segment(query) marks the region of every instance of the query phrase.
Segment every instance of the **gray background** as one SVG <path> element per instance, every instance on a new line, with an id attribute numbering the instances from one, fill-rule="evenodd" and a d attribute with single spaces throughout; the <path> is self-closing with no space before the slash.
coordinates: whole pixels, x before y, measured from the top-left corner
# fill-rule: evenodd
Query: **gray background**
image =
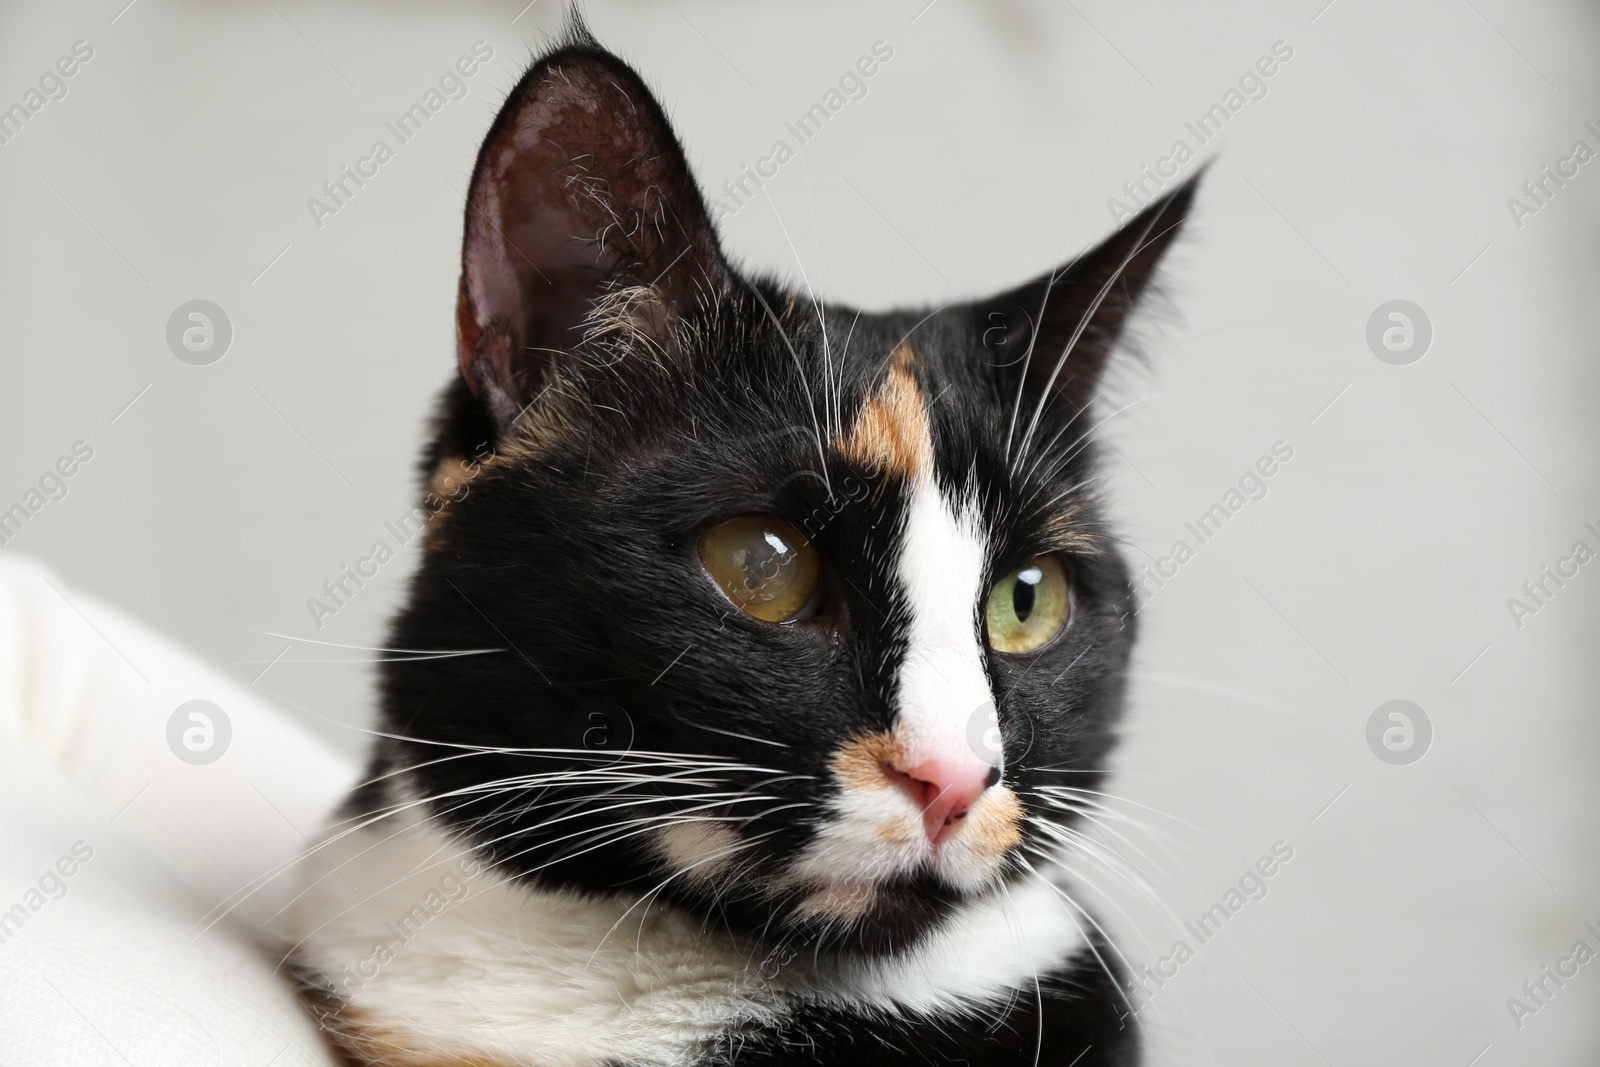
<path id="1" fill-rule="evenodd" d="M 1594 1064 L 1600 1056 L 1600 962 L 1589 964 L 1519 1029 L 1505 1001 L 1600 922 L 1595 713 L 1600 564 L 1589 564 L 1519 629 L 1505 602 L 1597 523 L 1595 301 L 1600 162 L 1589 164 L 1519 229 L 1505 201 L 1600 122 L 1592 6 L 1503 0 L 1190 4 L 900 2 L 780 7 L 682 1 L 592 4 L 592 26 L 659 88 L 706 183 L 734 177 L 880 39 L 895 56 L 724 231 L 739 260 L 874 308 L 967 296 L 1032 276 L 1112 229 L 1107 202 L 1279 40 L 1295 53 L 1228 125 L 1188 240 L 1172 263 L 1171 308 L 1141 323 L 1149 362 L 1125 361 L 1110 385 L 1111 490 L 1131 553 L 1159 555 L 1279 439 L 1295 458 L 1147 604 L 1117 795 L 1133 885 L 1086 865 L 1131 963 L 1153 962 L 1277 840 L 1294 858 L 1158 993 L 1143 1014 L 1156 1064 Z M 304 603 L 408 507 L 425 415 L 453 369 L 452 320 L 462 195 L 476 144 L 528 54 L 560 19 L 552 1 L 462 4 L 79 2 L 0 5 L 0 106 L 8 106 L 80 38 L 95 56 L 1 153 L 0 508 L 11 506 L 79 438 L 95 456 L 10 545 L 181 638 L 355 751 L 369 708 L 370 653 L 307 642 L 376 645 L 415 556 L 411 547 L 320 631 Z M 481 73 L 339 213 L 316 228 L 305 203 L 479 39 L 496 51 Z M 233 321 L 232 349 L 211 367 L 180 363 L 164 341 L 168 314 L 192 298 L 216 301 Z M 1435 736 L 1421 762 L 1392 767 L 1367 749 L 1368 716 L 1396 697 L 1425 708 Z M 1419 363 L 1392 367 L 1366 347 L 1367 316 L 1393 298 L 1421 305 L 1435 336 Z"/>

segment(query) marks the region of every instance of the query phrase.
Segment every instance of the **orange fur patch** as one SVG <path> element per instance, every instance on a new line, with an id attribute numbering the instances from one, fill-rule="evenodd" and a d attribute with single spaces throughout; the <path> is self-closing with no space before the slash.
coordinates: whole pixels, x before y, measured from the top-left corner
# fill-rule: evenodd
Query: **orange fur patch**
<path id="1" fill-rule="evenodd" d="M 742 841 L 734 831 L 720 824 L 701 822 L 666 826 L 659 832 L 657 846 L 663 858 L 687 879 L 693 881 L 708 881 L 713 879 L 731 863 L 733 855 Z"/>
<path id="2" fill-rule="evenodd" d="M 326 1035 L 331 1038 L 342 1062 L 350 1067 L 528 1067 L 526 1061 L 489 1056 L 475 1052 L 450 1052 L 438 1050 L 438 1039 L 407 1031 L 392 1023 L 379 1021 L 368 1012 L 337 999 L 310 993 L 305 996 Z"/>
<path id="3" fill-rule="evenodd" d="M 430 506 L 437 504 L 436 510 L 441 509 L 450 502 L 464 497 L 470 490 L 470 483 L 476 473 L 475 465 L 469 465 L 467 461 L 458 456 L 448 456 L 442 459 L 431 475 L 429 482 L 429 489 L 433 499 L 425 502 Z"/>
<path id="4" fill-rule="evenodd" d="M 423 517 L 424 544 L 436 550 L 444 545 L 443 531 L 450 505 L 466 496 L 471 491 L 471 482 L 480 467 L 470 466 L 468 461 L 458 456 L 443 457 L 430 476 L 427 493 L 419 506 L 413 509 L 413 515 L 420 513 Z"/>
<path id="5" fill-rule="evenodd" d="M 857 736 L 840 748 L 831 761 L 831 768 L 836 779 L 847 788 L 873 791 L 888 788 L 892 782 L 884 770 L 884 764 L 894 765 L 900 743 L 890 734 L 870 734 Z"/>
<path id="6" fill-rule="evenodd" d="M 905 819 L 882 823 L 874 829 L 874 837 L 883 844 L 899 848 L 918 846 L 924 838 L 924 829 L 915 817 L 909 817 Z"/>
<path id="7" fill-rule="evenodd" d="M 850 432 L 834 439 L 834 448 L 848 460 L 870 470 L 898 475 L 910 481 L 927 472 L 932 464 L 931 440 L 923 392 L 914 374 L 915 354 L 907 342 L 902 341 L 891 354 L 888 372 L 875 394 L 863 405 Z"/>
<path id="8" fill-rule="evenodd" d="M 809 895 L 795 910 L 798 917 L 823 917 L 851 921 L 857 920 L 866 914 L 874 899 L 875 889 L 869 882 L 842 882 L 821 889 Z"/>
<path id="9" fill-rule="evenodd" d="M 992 863 L 1001 862 L 1008 850 L 1021 844 L 1022 836 L 1020 827 L 1024 812 L 1021 802 L 1010 788 L 997 785 L 982 793 L 971 809 L 959 834 L 964 846 L 977 856 Z"/>

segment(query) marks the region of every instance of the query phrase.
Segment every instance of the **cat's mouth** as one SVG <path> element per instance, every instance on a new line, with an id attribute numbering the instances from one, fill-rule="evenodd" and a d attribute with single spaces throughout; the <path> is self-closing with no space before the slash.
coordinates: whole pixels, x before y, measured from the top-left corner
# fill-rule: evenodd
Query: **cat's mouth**
<path id="1" fill-rule="evenodd" d="M 892 733 L 857 737 L 839 749 L 832 762 L 835 790 L 808 841 L 769 872 L 755 873 L 758 888 L 749 883 L 750 867 L 739 864 L 740 838 L 734 827 L 702 822 L 663 830 L 659 851 L 667 865 L 704 889 L 755 890 L 792 930 L 847 931 L 856 939 L 876 930 L 889 944 L 917 936 L 958 903 L 991 890 L 1002 882 L 1022 841 L 1023 806 L 998 769 L 977 761 L 915 761 L 904 758 L 908 748 Z"/>
<path id="2" fill-rule="evenodd" d="M 784 886 L 821 886 L 811 906 L 842 918 L 863 907 L 864 887 L 917 873 L 933 877 L 955 890 L 972 892 L 992 884 L 1007 855 L 1021 843 L 1022 803 L 1002 778 L 1001 770 L 970 751 L 928 750 L 898 731 L 858 736 L 839 748 L 830 762 L 836 793 L 814 838 L 785 871 Z"/>
<path id="3" fill-rule="evenodd" d="M 766 870 L 743 861 L 747 844 L 735 826 L 708 819 L 662 829 L 656 852 L 680 884 L 712 899 L 738 897 L 793 930 L 844 938 L 860 948 L 879 943 L 885 950 L 914 941 L 965 900 L 993 891 L 1018 866 L 1013 860 L 1022 843 L 1023 805 L 998 770 L 984 765 L 950 768 L 900 759 L 901 745 L 892 735 L 857 737 L 841 748 L 832 762 L 836 787 L 808 841 Z M 961 771 L 971 780 L 962 786 Z"/>
<path id="4" fill-rule="evenodd" d="M 1011 788 L 998 784 L 988 788 L 960 812 L 947 817 L 936 833 L 930 829 L 927 809 L 901 789 L 846 789 L 834 804 L 834 816 L 821 827 L 813 840 L 787 867 L 775 885 L 780 891 L 802 893 L 793 913 L 797 919 L 852 923 L 867 920 L 887 899 L 907 891 L 923 891 L 930 882 L 957 896 L 981 892 L 998 882 L 1011 852 L 1021 844 L 1022 805 Z"/>
<path id="5" fill-rule="evenodd" d="M 838 749 L 830 763 L 836 791 L 813 837 L 771 882 L 773 894 L 795 902 L 789 913 L 792 923 L 853 927 L 871 924 L 885 912 L 917 911 L 920 905 L 906 897 L 955 899 L 987 890 L 999 881 L 1010 855 L 1022 842 L 1023 805 L 995 767 L 964 751 L 931 759 L 897 732 L 857 736 Z"/>

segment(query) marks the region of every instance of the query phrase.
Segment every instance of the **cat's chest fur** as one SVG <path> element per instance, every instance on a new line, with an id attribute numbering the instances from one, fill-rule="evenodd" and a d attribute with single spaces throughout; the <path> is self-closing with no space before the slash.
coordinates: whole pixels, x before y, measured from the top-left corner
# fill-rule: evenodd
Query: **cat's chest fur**
<path id="1" fill-rule="evenodd" d="M 1060 969 L 1087 944 L 1061 888 L 1040 877 L 1021 882 L 1006 893 L 968 906 L 917 949 L 894 958 L 825 960 L 794 950 L 766 950 L 720 931 L 659 899 L 532 888 L 506 879 L 422 818 L 400 814 L 330 838 L 305 863 L 307 889 L 293 908 L 296 965 L 338 1001 L 346 1040 L 377 1062 L 398 1065 L 476 1064 L 593 1067 L 603 1064 L 680 1065 L 720 1062 L 749 1034 L 782 1034 L 815 1012 L 903 1032 L 960 1026 L 995 1014 L 1020 998 L 1035 999 L 1039 977 Z"/>

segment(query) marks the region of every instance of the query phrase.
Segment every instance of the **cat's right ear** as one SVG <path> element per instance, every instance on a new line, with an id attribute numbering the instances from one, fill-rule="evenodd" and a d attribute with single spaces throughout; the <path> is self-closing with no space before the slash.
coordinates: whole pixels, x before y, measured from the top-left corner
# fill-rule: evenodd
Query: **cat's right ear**
<path id="1" fill-rule="evenodd" d="M 485 139 L 476 164 L 467 203 L 457 322 L 458 356 L 464 380 L 502 434 L 537 397 L 559 361 L 580 358 L 600 301 L 623 302 L 628 328 L 659 348 L 670 348 L 673 324 L 727 289 L 731 273 L 722 256 L 706 206 L 670 124 L 655 98 L 632 68 L 601 47 L 578 23 L 564 45 L 536 62 L 514 89 Z"/>
<path id="2" fill-rule="evenodd" d="M 1081 254 L 1070 263 L 1009 292 L 969 306 L 969 311 L 1003 383 L 1018 397 L 1018 411 L 1025 406 L 1067 422 L 1078 417 L 1089 403 L 1110 353 L 1168 250 L 1174 245 L 1191 210 L 1200 177 L 1200 173 L 1146 207 L 1100 245 Z M 1029 437 L 1026 425 L 1019 432 Z"/>

